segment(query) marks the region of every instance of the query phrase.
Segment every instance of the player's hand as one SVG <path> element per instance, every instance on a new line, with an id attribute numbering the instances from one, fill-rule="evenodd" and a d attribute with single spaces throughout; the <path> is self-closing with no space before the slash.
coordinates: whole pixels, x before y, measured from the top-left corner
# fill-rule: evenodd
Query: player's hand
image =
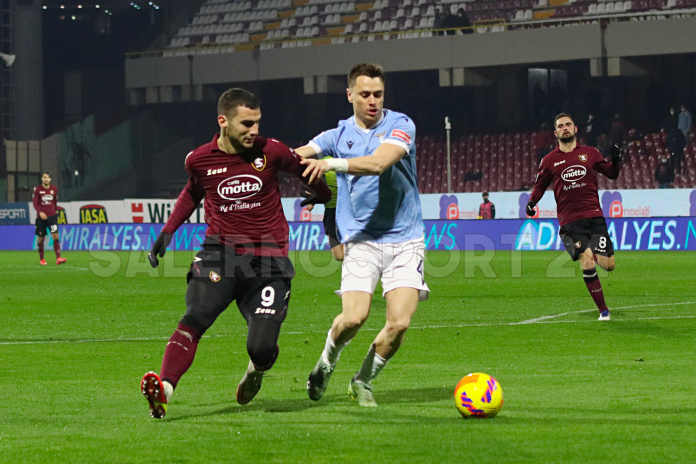
<path id="1" fill-rule="evenodd" d="M 526 206 L 526 214 L 530 217 L 532 217 L 536 215 L 535 207 L 536 203 L 531 201 L 529 201 Z"/>
<path id="2" fill-rule="evenodd" d="M 159 263 L 157 256 L 163 257 L 166 252 L 166 249 L 172 240 L 173 234 L 161 232 L 154 244 L 148 256 L 148 260 L 153 268 L 157 267 Z"/>
<path id="3" fill-rule="evenodd" d="M 610 154 L 612 163 L 617 163 L 621 161 L 622 156 L 622 152 L 619 146 L 615 144 L 610 147 Z"/>
<path id="4" fill-rule="evenodd" d="M 301 196 L 306 199 L 302 201 L 300 205 L 302 207 L 307 206 L 310 211 L 312 210 L 315 204 L 320 203 L 325 203 L 326 201 L 317 194 L 314 188 L 307 184 L 303 184 L 302 187 Z"/>
<path id="5" fill-rule="evenodd" d="M 330 170 L 329 165 L 325 160 L 308 159 L 304 159 L 299 162 L 307 167 L 301 176 L 307 179 L 308 177 L 308 183 L 309 185 L 313 184 L 315 180 L 319 178 L 323 175 Z"/>
<path id="6" fill-rule="evenodd" d="M 39 215 L 42 220 L 46 220 L 47 219 L 47 215 L 45 213 L 41 212 L 40 211 Z"/>

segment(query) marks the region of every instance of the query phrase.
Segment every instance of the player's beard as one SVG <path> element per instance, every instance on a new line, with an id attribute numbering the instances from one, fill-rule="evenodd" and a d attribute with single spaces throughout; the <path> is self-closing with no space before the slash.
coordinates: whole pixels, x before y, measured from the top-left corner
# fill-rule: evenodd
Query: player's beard
<path id="1" fill-rule="evenodd" d="M 570 135 L 572 136 L 564 137 L 560 137 L 559 140 L 562 143 L 567 144 L 572 143 L 575 139 L 575 135 Z"/>

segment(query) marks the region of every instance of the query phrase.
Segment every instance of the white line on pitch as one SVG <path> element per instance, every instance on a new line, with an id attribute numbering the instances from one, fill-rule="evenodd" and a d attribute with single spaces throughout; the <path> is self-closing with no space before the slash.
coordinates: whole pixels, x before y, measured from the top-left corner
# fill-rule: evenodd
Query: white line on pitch
<path id="1" fill-rule="evenodd" d="M 12 270 L 4 271 L 0 271 L 0 274 L 8 274 L 27 273 L 31 273 L 36 274 L 40 272 L 50 272 L 48 273 L 57 272 L 62 273 L 66 272 L 75 271 L 88 271 L 91 269 L 85 268 L 73 267 L 75 268 L 53 269 L 44 270 L 22 271 L 16 271 Z"/>
<path id="2" fill-rule="evenodd" d="M 554 315 L 540 317 L 518 322 L 506 324 L 507 325 L 515 325 L 532 324 L 541 322 L 546 320 L 564 316 L 572 314 L 576 314 L 589 312 L 594 311 L 599 311 L 595 308 L 593 309 L 567 312 Z M 650 304 L 629 306 L 610 308 L 611 309 L 622 309 L 641 308 L 645 307 L 668 306 L 672 306 L 694 304 L 695 302 L 681 302 L 679 303 L 670 303 Z"/>
<path id="3" fill-rule="evenodd" d="M 22 341 L 10 341 L 0 342 L 0 345 L 18 345 L 41 344 L 76 343 L 99 343 L 122 342 L 145 341 L 161 341 L 168 340 L 168 337 L 144 337 L 142 338 L 93 339 L 77 340 L 52 340 Z M 410 330 L 425 329 L 460 328 L 477 327 L 515 326 L 523 324 L 516 322 L 511 323 L 489 323 L 428 326 L 413 326 Z M 694 319 L 694 315 L 678 316 L 656 316 L 652 317 L 612 319 L 612 322 L 629 322 L 643 320 Z M 595 322 L 594 320 L 588 321 L 560 321 L 540 320 L 536 322 L 525 322 L 525 324 L 579 323 Z M 656 306 L 668 306 L 692 304 L 695 302 L 686 302 L 682 303 L 641 305 L 624 307 L 613 309 L 619 309 L 634 308 Z M 306 335 L 312 333 L 324 333 L 324 331 L 307 332 L 299 331 L 295 332 L 285 331 L 281 334 L 288 335 Z M 565 313 L 558 315 L 583 313 L 596 310 L 596 309 Z M 383 330 L 380 328 L 364 328 L 360 331 L 378 331 Z M 228 336 L 226 335 L 207 335 L 206 338 L 218 338 Z"/>

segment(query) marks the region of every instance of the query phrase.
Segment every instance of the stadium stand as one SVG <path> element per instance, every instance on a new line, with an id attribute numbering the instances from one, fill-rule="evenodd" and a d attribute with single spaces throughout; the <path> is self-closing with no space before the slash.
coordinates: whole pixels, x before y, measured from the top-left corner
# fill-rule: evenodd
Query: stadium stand
<path id="1" fill-rule="evenodd" d="M 255 49 L 286 48 L 351 42 L 432 37 L 436 8 L 449 8 L 454 15 L 460 8 L 465 11 L 477 33 L 500 32 L 512 29 L 547 26 L 556 27 L 562 20 L 564 25 L 595 22 L 601 20 L 661 19 L 669 15 L 691 14 L 696 12 L 696 0 L 627 0 L 621 1 L 573 0 L 562 3 L 545 0 L 513 0 L 453 2 L 436 2 L 432 0 L 376 0 L 372 1 L 336 0 L 207 0 L 188 26 L 181 28 L 162 56 L 221 53 Z"/>
<path id="2" fill-rule="evenodd" d="M 492 135 L 463 135 L 451 143 L 452 192 L 511 191 L 530 190 L 534 183 L 539 163 L 534 147 L 534 132 Z M 615 182 L 599 175 L 599 189 L 649 189 L 658 187 L 654 179 L 655 168 L 662 156 L 670 156 L 665 146 L 668 134 L 664 131 L 646 135 L 640 140 L 628 142 L 624 149 L 624 166 L 620 176 Z M 444 137 L 425 135 L 417 140 L 417 159 L 420 193 L 447 193 L 447 170 L 446 143 Z M 696 139 L 694 135 L 684 151 L 681 175 L 675 178 L 674 188 L 696 188 Z M 300 193 L 300 184 L 295 178 L 283 175 L 281 179 L 280 191 L 283 197 L 297 197 Z"/>

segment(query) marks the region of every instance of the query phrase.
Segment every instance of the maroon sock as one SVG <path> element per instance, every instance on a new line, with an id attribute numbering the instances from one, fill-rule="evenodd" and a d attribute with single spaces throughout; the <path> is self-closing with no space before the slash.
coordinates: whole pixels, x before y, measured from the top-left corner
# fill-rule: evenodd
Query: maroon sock
<path id="1" fill-rule="evenodd" d="M 42 261 L 44 258 L 44 242 L 37 243 L 40 258 Z"/>
<path id="2" fill-rule="evenodd" d="M 56 254 L 56 258 L 60 258 L 60 243 L 58 240 L 54 240 L 53 243 L 54 250 Z"/>
<path id="3" fill-rule="evenodd" d="M 160 374 L 162 381 L 167 380 L 175 387 L 183 374 L 187 371 L 193 362 L 200 337 L 200 334 L 194 329 L 180 323 L 177 328 L 170 338 L 165 351 Z"/>
<path id="4" fill-rule="evenodd" d="M 604 298 L 603 292 L 599 278 L 597 275 L 596 267 L 591 269 L 587 269 L 583 271 L 584 280 L 589 292 L 600 312 L 604 310 L 608 310 Z"/>

